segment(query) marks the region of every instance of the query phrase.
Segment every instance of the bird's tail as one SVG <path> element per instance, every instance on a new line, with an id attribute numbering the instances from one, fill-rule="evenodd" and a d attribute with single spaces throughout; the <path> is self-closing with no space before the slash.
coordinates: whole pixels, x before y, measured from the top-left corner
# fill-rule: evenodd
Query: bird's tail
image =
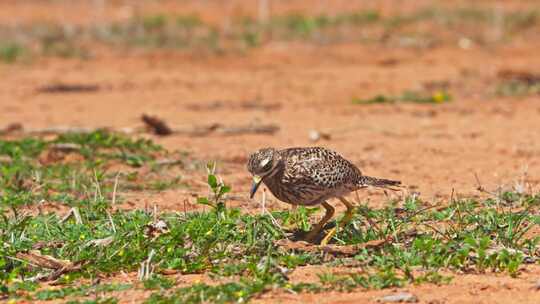
<path id="1" fill-rule="evenodd" d="M 359 179 L 358 184 L 360 187 L 371 186 L 385 188 L 393 186 L 397 186 L 401 185 L 401 181 L 391 180 L 372 177 L 367 176 L 363 176 Z"/>

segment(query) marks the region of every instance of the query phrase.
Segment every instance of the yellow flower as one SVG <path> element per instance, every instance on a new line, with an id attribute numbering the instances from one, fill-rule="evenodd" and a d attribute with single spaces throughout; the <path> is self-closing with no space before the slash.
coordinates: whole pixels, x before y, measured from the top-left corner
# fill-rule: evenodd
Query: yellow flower
<path id="1" fill-rule="evenodd" d="M 80 240 L 84 240 L 85 239 L 85 235 L 81 234 L 79 238 Z"/>
<path id="2" fill-rule="evenodd" d="M 437 103 L 441 103 L 447 100 L 447 98 L 446 94 L 440 91 L 437 91 L 433 96 L 433 100 Z"/>
<path id="3" fill-rule="evenodd" d="M 244 295 L 244 291 L 241 290 L 241 291 L 236 292 L 236 296 L 239 298 L 242 298 Z"/>

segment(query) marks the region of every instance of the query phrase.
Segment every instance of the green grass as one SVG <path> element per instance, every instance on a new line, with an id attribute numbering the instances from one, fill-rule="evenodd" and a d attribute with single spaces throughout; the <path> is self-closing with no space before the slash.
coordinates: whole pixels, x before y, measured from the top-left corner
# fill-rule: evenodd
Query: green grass
<path id="1" fill-rule="evenodd" d="M 46 140 L 38 138 L 27 138 L 19 140 L 7 141 L 0 140 L 0 157 L 4 157 L 0 164 L 0 186 L 2 190 L 0 201 L 3 207 L 16 207 L 33 204 L 43 201 L 51 201 L 72 206 L 79 206 L 86 204 L 89 199 L 97 195 L 109 199 L 118 176 L 122 188 L 126 188 L 146 190 L 150 189 L 161 190 L 179 185 L 180 177 L 169 178 L 165 179 L 159 174 L 150 172 L 140 177 L 137 170 L 146 166 L 150 167 L 161 157 L 179 157 L 173 153 L 167 153 L 160 147 L 147 140 L 132 140 L 126 137 L 109 133 L 105 131 L 97 131 L 89 134 L 66 134 L 50 140 Z M 108 169 L 114 164 L 134 168 L 129 172 L 119 175 L 118 171 Z M 62 150 L 67 145 L 68 151 Z"/>
<path id="2" fill-rule="evenodd" d="M 113 161 L 122 163 L 130 170 L 147 165 L 168 151 L 146 140 L 137 140 L 101 131 L 88 134 L 71 134 L 52 139 L 27 138 L 13 141 L 0 141 L 0 153 L 15 160 L 2 163 L 3 177 L 1 187 L 2 197 L 0 225 L 0 291 L 4 299 L 95 301 L 101 303 L 115 303 L 115 292 L 128 289 L 153 290 L 146 303 L 214 303 L 244 302 L 271 290 L 318 293 L 333 290 L 378 289 L 426 283 L 445 284 L 452 279 L 452 272 L 484 273 L 496 272 L 518 277 L 524 264 L 537 261 L 540 238 L 530 233 L 539 223 L 540 195 L 507 191 L 483 201 L 464 198 L 433 204 L 412 196 L 400 201 L 389 201 L 384 208 L 375 209 L 359 201 L 356 214 L 349 226 L 340 227 L 332 242 L 338 245 L 360 245 L 370 241 L 387 240 L 376 247 L 359 247 L 354 253 L 334 256 L 318 250 L 308 252 L 279 246 L 276 242 L 285 238 L 283 230 L 275 225 L 276 220 L 281 226 L 296 226 L 303 230 L 310 230 L 310 220 L 317 208 L 301 208 L 295 213 L 284 211 L 263 215 L 251 215 L 227 206 L 227 194 L 233 190 L 214 174 L 215 165 L 209 165 L 207 181 L 210 195 L 199 195 L 197 202 L 211 207 L 204 212 L 167 212 L 158 214 L 142 209 L 126 210 L 113 208 L 110 195 L 111 187 L 104 164 Z M 52 271 L 39 267 L 35 267 L 16 256 L 37 247 L 40 254 L 70 261 L 80 267 L 63 274 L 57 280 L 58 286 L 50 289 L 28 279 Z M 32 215 L 23 212 L 23 208 L 41 199 L 51 200 L 41 188 L 53 189 L 59 197 L 69 196 L 69 206 L 77 206 L 81 221 L 72 217 L 62 222 L 62 214 L 44 212 Z M 298 282 L 289 280 L 289 272 L 304 265 L 353 265 L 365 271 L 348 275 L 329 273 L 319 274 L 319 282 Z M 57 143 L 77 144 L 80 164 L 61 169 L 51 168 L 52 164 L 39 164 L 39 159 Z M 182 274 L 205 274 L 218 283 L 200 282 L 178 288 L 173 277 L 159 275 L 163 272 L 177 271 Z M 144 279 L 134 284 L 88 283 L 104 277 L 116 275 L 122 272 L 140 272 Z M 36 177 L 35 172 L 40 172 L 40 189 L 30 192 L 21 188 Z M 79 186 L 71 187 L 71 174 L 78 174 Z M 67 170 L 67 174 L 59 175 L 55 170 Z M 124 190 L 118 192 L 120 200 Z M 157 172 L 166 168 L 156 167 Z M 96 173 L 100 167 L 104 173 Z"/>
<path id="3" fill-rule="evenodd" d="M 532 95 L 540 95 L 540 81 L 531 82 L 519 80 L 515 79 L 516 80 L 509 80 L 501 81 L 496 85 L 495 90 L 495 95 L 503 97 L 520 97 Z"/>
<path id="4" fill-rule="evenodd" d="M 211 54 L 220 54 L 226 51 L 235 52 L 262 46 L 268 43 L 298 41 L 315 44 L 346 43 L 376 43 L 402 47 L 424 47 L 436 44 L 450 43 L 454 45 L 459 39 L 466 37 L 478 45 L 505 43 L 517 37 L 531 38 L 540 21 L 540 14 L 538 10 L 506 10 L 499 12 L 494 9 L 475 6 L 447 9 L 436 7 L 420 8 L 409 13 L 386 15 L 376 10 L 366 10 L 312 15 L 296 12 L 280 15 L 272 15 L 266 22 L 260 22 L 251 16 L 231 17 L 230 25 L 226 27 L 209 23 L 194 14 L 171 14 L 167 12 L 138 16 L 122 22 L 105 23 L 82 26 L 66 26 L 54 23 L 39 23 L 15 27 L 0 27 L 0 40 L 5 41 L 13 41 L 22 36 L 27 38 L 24 43 L 8 43 L 0 45 L 0 61 L 11 63 L 16 61 L 23 55 L 40 55 L 73 58 L 93 58 L 92 48 L 95 43 L 112 48 L 170 49 L 199 52 Z M 417 25 L 429 23 L 432 31 L 426 31 Z M 497 32 L 497 37 L 493 36 Z"/>
<path id="5" fill-rule="evenodd" d="M 25 47 L 17 43 L 7 43 L 4 42 L 0 43 L 0 62 L 9 63 L 13 63 L 15 62 L 23 56 L 26 52 L 26 51 Z"/>
<path id="6" fill-rule="evenodd" d="M 365 99 L 361 98 L 353 98 L 352 101 L 353 104 L 372 104 L 397 103 L 401 102 L 408 103 L 435 104 L 445 103 L 451 101 L 452 98 L 450 94 L 442 91 L 429 94 L 413 91 L 404 91 L 401 95 L 397 96 L 377 95 L 373 97 Z"/>
<path id="7" fill-rule="evenodd" d="M 44 301 L 60 299 L 63 299 L 67 297 L 83 297 L 90 296 L 93 294 L 103 293 L 107 293 L 115 291 L 121 291 L 130 289 L 133 286 L 130 284 L 102 284 L 98 285 L 82 285 L 74 287 L 70 286 L 61 288 L 54 288 L 44 289 L 40 290 L 34 294 L 34 299 Z"/>

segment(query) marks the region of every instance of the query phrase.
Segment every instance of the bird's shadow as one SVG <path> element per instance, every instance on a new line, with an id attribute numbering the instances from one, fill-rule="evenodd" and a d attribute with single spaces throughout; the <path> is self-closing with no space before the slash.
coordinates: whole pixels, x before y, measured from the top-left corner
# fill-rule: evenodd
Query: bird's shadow
<path id="1" fill-rule="evenodd" d="M 307 240 L 306 237 L 309 232 L 310 231 L 306 231 L 299 229 L 295 229 L 288 231 L 286 231 L 286 235 L 287 239 L 294 242 L 299 241 L 305 241 L 312 244 L 320 244 L 326 235 L 325 231 L 326 231 L 335 227 L 336 227 L 336 222 L 328 222 L 324 227 L 318 234 L 317 236 L 310 240 Z"/>

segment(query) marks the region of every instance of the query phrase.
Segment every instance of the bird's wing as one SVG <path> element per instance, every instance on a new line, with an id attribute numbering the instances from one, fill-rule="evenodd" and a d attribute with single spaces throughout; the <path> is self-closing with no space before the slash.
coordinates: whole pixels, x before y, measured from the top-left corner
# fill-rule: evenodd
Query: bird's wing
<path id="1" fill-rule="evenodd" d="M 287 157 L 286 166 L 286 172 L 291 182 L 297 185 L 306 185 L 314 190 L 322 190 L 332 189 L 347 184 L 348 180 L 353 180 L 356 175 L 361 173 L 356 167 L 333 151 L 322 148 L 313 148 L 310 150 L 304 150 L 303 153 L 293 153 L 296 151 L 291 151 Z"/>

